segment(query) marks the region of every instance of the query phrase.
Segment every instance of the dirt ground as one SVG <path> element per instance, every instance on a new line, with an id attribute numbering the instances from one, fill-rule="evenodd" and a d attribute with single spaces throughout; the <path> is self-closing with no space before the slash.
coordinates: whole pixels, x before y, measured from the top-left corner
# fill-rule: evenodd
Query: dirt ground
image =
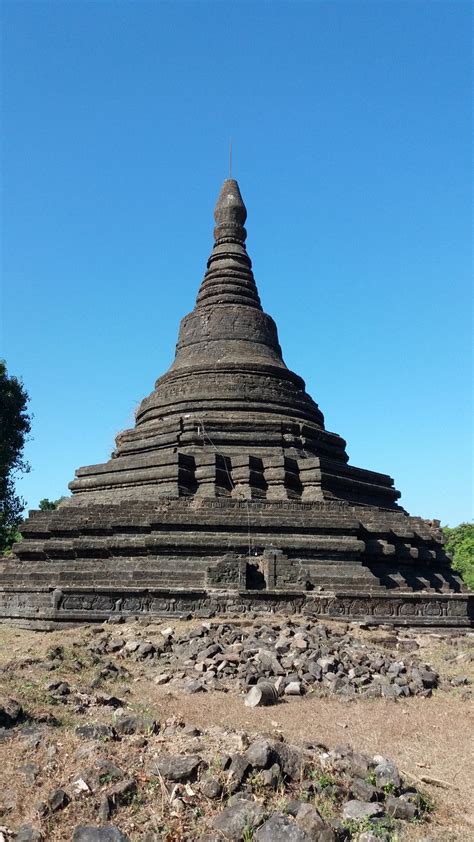
<path id="1" fill-rule="evenodd" d="M 431 698 L 414 697 L 395 702 L 385 699 L 364 699 L 346 702 L 339 698 L 291 698 L 272 708 L 246 708 L 240 694 L 216 692 L 182 695 L 166 686 L 157 686 L 152 680 L 160 668 L 128 660 L 126 666 L 132 675 L 125 681 L 119 678 L 100 689 L 124 697 L 131 711 L 149 713 L 160 722 L 175 716 L 198 728 L 214 725 L 256 733 L 280 733 L 291 742 L 311 741 L 324 743 L 330 748 L 343 743 L 370 755 L 381 754 L 394 760 L 403 775 L 418 785 L 434 803 L 435 809 L 428 824 L 408 826 L 402 840 L 474 840 L 474 768 L 473 735 L 474 711 L 468 687 L 452 687 L 448 682 L 452 676 L 462 674 L 474 683 L 473 636 L 469 634 L 449 640 L 445 634 L 415 633 L 421 658 L 439 671 L 442 682 Z M 51 709 L 43 686 L 52 677 L 51 673 L 39 673 L 35 659 L 43 659 L 50 648 L 61 644 L 70 655 L 54 676 L 84 686 L 92 677 L 87 667 L 78 670 L 77 659 L 98 630 L 88 627 L 50 632 L 34 632 L 0 624 L 0 695 L 17 699 L 28 713 L 42 717 L 51 713 L 59 719 L 52 738 L 57 744 L 56 759 L 47 773 L 30 784 L 18 772 L 18 766 L 34 762 L 36 749 L 18 737 L 0 742 L 0 786 L 4 802 L 0 825 L 13 828 L 35 818 L 35 804 L 54 786 L 67 786 L 71 779 L 67 766 L 79 744 L 73 727 L 88 721 L 111 722 L 110 709 L 102 707 L 78 716 L 64 707 Z M 70 840 L 70 828 L 65 823 L 62 830 L 56 826 L 51 829 L 51 840 Z M 140 840 L 140 816 L 135 821 L 136 832 L 131 838 Z M 133 633 L 133 626 L 120 626 L 120 634 Z M 164 625 L 146 628 L 150 637 Z M 8 794 L 20 795 L 8 805 Z M 427 777 L 438 780 L 436 785 L 422 780 Z M 176 629 L 184 624 L 169 623 Z"/>

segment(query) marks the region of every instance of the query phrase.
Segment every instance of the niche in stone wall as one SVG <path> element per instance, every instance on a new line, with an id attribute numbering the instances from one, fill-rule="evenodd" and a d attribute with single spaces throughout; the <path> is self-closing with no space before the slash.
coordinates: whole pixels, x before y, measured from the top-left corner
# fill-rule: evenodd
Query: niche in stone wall
<path id="1" fill-rule="evenodd" d="M 266 590 L 266 582 L 265 577 L 258 560 L 253 561 L 247 561 L 245 571 L 245 586 L 247 590 Z"/>

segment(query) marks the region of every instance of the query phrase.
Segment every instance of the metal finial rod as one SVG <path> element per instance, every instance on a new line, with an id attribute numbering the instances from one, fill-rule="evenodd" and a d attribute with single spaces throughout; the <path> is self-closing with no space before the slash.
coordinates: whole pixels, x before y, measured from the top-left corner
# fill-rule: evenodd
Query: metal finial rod
<path id="1" fill-rule="evenodd" d="M 233 178 L 232 177 L 232 139 L 230 139 L 229 152 L 229 179 Z"/>

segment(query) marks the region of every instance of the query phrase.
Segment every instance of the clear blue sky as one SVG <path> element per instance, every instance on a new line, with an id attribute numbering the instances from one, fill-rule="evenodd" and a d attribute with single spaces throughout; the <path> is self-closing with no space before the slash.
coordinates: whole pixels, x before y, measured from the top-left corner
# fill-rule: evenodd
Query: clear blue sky
<path id="1" fill-rule="evenodd" d="M 212 209 L 227 168 L 229 136 L 234 142 L 234 170 L 248 208 L 248 245 L 264 307 L 277 321 L 286 363 L 303 376 L 325 415 L 327 427 L 346 438 L 352 464 L 392 474 L 408 511 L 454 524 L 471 517 L 470 362 L 471 207 L 470 42 L 472 7 L 469 2 L 379 0 L 375 2 L 98 2 L 3 2 L 3 223 L 1 352 L 11 373 L 22 377 L 31 397 L 32 438 L 26 451 L 33 470 L 17 486 L 33 509 L 41 498 L 63 495 L 78 466 L 107 460 L 117 432 L 133 424 L 134 408 L 172 361 L 180 318 L 192 308 L 212 242 Z"/>

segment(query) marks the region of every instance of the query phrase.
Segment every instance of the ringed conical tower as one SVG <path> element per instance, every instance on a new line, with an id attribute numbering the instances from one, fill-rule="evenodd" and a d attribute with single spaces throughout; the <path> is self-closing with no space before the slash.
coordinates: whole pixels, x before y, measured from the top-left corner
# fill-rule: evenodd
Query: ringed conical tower
<path id="1" fill-rule="evenodd" d="M 214 244 L 193 310 L 181 322 L 174 362 L 139 406 L 134 428 L 119 434 L 110 461 L 78 469 L 70 487 L 72 493 L 55 512 L 32 512 L 23 528 L 23 541 L 15 546 L 13 558 L 0 562 L 0 614 L 20 621 L 53 622 L 103 619 L 112 613 L 173 613 L 266 610 L 306 611 L 317 615 L 363 617 L 392 622 L 461 624 L 469 621 L 470 602 L 460 578 L 451 569 L 438 523 L 411 517 L 396 503 L 400 495 L 389 476 L 348 465 L 345 440 L 325 429 L 323 413 L 305 390 L 304 380 L 285 366 L 274 320 L 263 311 L 246 248 L 246 209 L 236 180 L 225 180 L 215 208 Z"/>
<path id="2" fill-rule="evenodd" d="M 161 496 L 233 497 L 238 499 L 309 500 L 340 499 L 392 508 L 399 495 L 389 477 L 349 466 L 343 438 L 325 430 L 323 414 L 305 390 L 304 380 L 285 366 L 273 318 L 263 312 L 246 247 L 246 210 L 236 180 L 225 180 L 215 208 L 214 245 L 194 308 L 181 322 L 175 359 L 169 371 L 156 382 L 154 392 L 142 402 L 136 414 L 136 427 L 118 436 L 116 449 L 108 464 L 78 469 L 77 479 L 70 484 L 75 504 Z"/>

